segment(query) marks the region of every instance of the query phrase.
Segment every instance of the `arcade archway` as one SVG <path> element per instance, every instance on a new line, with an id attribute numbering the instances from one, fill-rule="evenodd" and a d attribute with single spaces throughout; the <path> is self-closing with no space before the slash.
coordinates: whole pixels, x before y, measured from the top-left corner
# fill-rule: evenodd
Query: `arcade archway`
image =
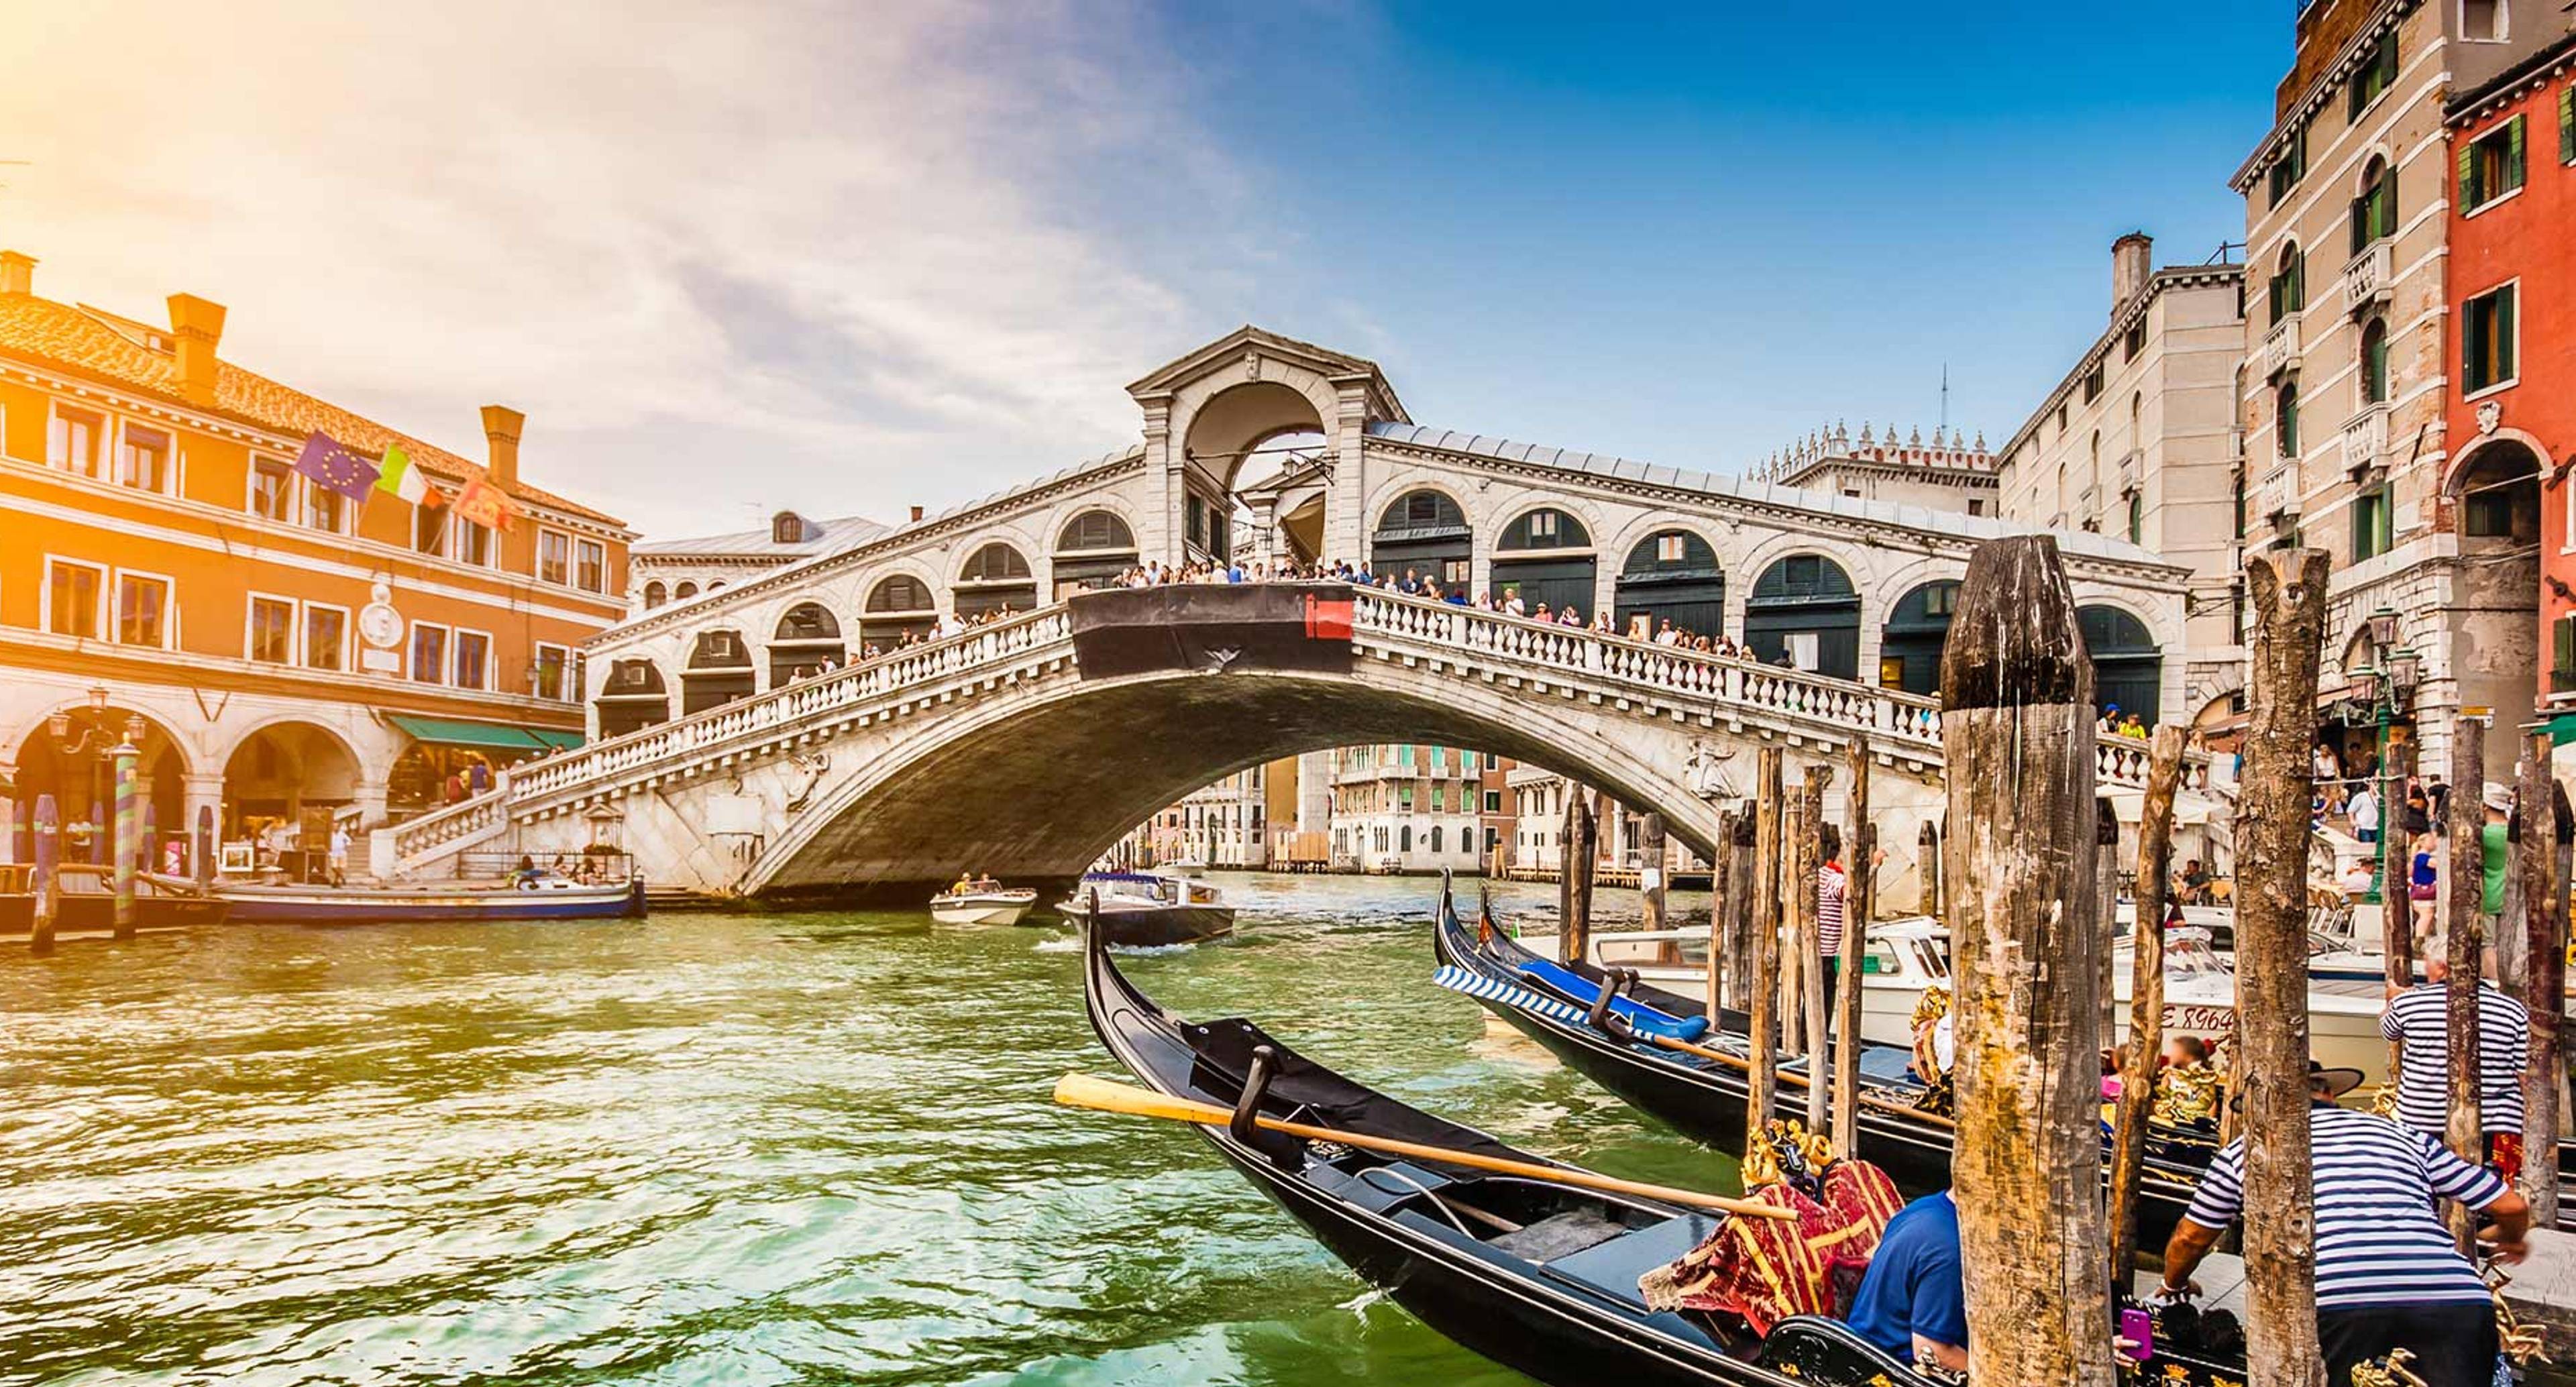
<path id="1" fill-rule="evenodd" d="M 2078 608 L 2079 627 L 2094 667 L 2097 708 L 2119 707 L 2123 714 L 2134 713 L 2150 728 L 2158 722 L 2161 710 L 2162 663 L 2160 650 L 2143 620 L 2121 609 L 2100 604 Z"/>
<path id="2" fill-rule="evenodd" d="M 600 736 L 615 737 L 666 721 L 672 716 L 668 691 L 659 667 L 646 658 L 617 659 L 610 665 L 596 704 Z"/>
<path id="3" fill-rule="evenodd" d="M 1505 527 L 1493 557 L 1491 587 L 1498 597 L 1517 591 L 1523 603 L 1533 612 L 1542 604 L 1557 612 L 1571 605 L 1586 621 L 1594 615 L 1597 598 L 1597 565 L 1588 528 L 1568 510 L 1543 506 L 1519 515 Z"/>
<path id="4" fill-rule="evenodd" d="M 1896 603 L 1882 629 L 1879 686 L 1927 696 L 1938 695 L 1941 658 L 1961 584 L 1956 580 L 1940 580 L 1913 587 Z"/>
<path id="5" fill-rule="evenodd" d="M 1616 623 L 1623 632 L 1649 638 L 1667 622 L 1679 632 L 1716 638 L 1725 634 L 1725 578 L 1713 546 L 1690 530 L 1674 529 L 1651 534 L 1630 549 L 1617 582 Z"/>
<path id="6" fill-rule="evenodd" d="M 756 690 L 756 674 L 749 647 L 738 632 L 728 629 L 701 632 L 695 639 L 689 660 L 682 676 L 682 713 L 691 714 L 751 696 Z"/>
<path id="7" fill-rule="evenodd" d="M 63 859 L 78 862 L 107 862 L 110 857 L 114 798 L 114 763 L 110 754 L 125 736 L 138 733 L 138 792 L 150 828 L 165 836 L 182 832 L 187 760 L 165 728 L 125 707 L 95 699 L 88 703 L 60 710 L 25 733 L 15 747 L 15 861 L 30 860 L 34 808 L 40 796 L 54 796 Z M 158 849 L 147 840 L 145 861 L 158 864 Z"/>
<path id="8" fill-rule="evenodd" d="M 226 761 L 219 833 L 224 840 L 260 839 L 270 825 L 281 825 L 291 836 L 303 826 L 310 810 L 337 810 L 355 802 L 361 771 L 355 754 L 337 734 L 311 723 L 283 722 L 261 728 L 241 740 Z"/>
<path id="9" fill-rule="evenodd" d="M 1817 554 L 1792 554 L 1773 562 L 1757 579 L 1747 603 L 1744 638 L 1759 660 L 1846 679 L 1858 677 L 1859 598 L 1848 574 L 1832 560 Z"/>
<path id="10" fill-rule="evenodd" d="M 809 602 L 796 604 L 780 616 L 768 648 L 770 686 L 774 688 L 821 672 L 827 662 L 836 665 L 846 661 L 847 653 L 836 616 L 819 603 Z"/>
<path id="11" fill-rule="evenodd" d="M 938 615 L 929 586 L 911 575 L 899 574 L 884 578 L 874 585 L 866 598 L 860 626 L 861 638 L 865 646 L 880 654 L 910 640 L 928 639 L 936 630 Z"/>
<path id="12" fill-rule="evenodd" d="M 1407 492 L 1386 506 L 1371 537 L 1369 564 L 1373 573 L 1402 577 L 1409 572 L 1436 579 L 1444 588 L 1465 589 L 1472 581 L 1472 530 L 1461 506 L 1447 493 L 1427 488 Z"/>

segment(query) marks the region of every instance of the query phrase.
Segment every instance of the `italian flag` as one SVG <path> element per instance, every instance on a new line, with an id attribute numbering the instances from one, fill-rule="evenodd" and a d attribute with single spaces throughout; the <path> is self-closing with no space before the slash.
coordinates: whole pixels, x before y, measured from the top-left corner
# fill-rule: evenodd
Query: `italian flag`
<path id="1" fill-rule="evenodd" d="M 435 506 L 443 503 L 443 497 L 431 486 L 426 473 L 414 464 L 401 446 L 396 445 L 386 448 L 377 482 L 377 489 L 414 504 Z"/>

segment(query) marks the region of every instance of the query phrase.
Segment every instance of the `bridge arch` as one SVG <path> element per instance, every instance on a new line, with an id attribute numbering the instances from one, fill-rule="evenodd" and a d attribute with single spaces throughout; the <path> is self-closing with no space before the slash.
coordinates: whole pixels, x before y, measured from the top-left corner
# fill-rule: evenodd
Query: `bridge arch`
<path id="1" fill-rule="evenodd" d="M 2094 671 L 2096 708 L 2120 707 L 2124 713 L 2135 712 L 2150 728 L 2159 721 L 2162 705 L 2162 651 L 2148 622 L 2139 614 L 2118 603 L 2099 599 L 2078 604 L 2078 621 Z"/>
<path id="2" fill-rule="evenodd" d="M 848 654 L 838 619 L 822 602 L 806 600 L 789 605 L 774 622 L 768 648 L 769 686 L 774 688 L 821 672 L 826 660 L 835 665 L 846 662 Z"/>
<path id="3" fill-rule="evenodd" d="M 695 713 L 754 695 L 758 679 L 750 645 L 736 628 L 718 627 L 700 631 L 694 635 L 682 676 L 682 714 Z"/>
<path id="4" fill-rule="evenodd" d="M 860 622 L 862 644 L 883 653 L 909 639 L 926 639 L 935 632 L 939 619 L 934 582 L 923 574 L 904 566 L 876 577 L 866 589 Z"/>
<path id="5" fill-rule="evenodd" d="M 1558 498 L 1520 507 L 1500 528 L 1490 557 L 1491 588 L 1499 596 L 1514 588 L 1532 609 L 1543 603 L 1556 610 L 1572 604 L 1587 623 L 1597 614 L 1599 597 L 1598 561 L 1592 541 L 1597 522 Z"/>
<path id="6" fill-rule="evenodd" d="M 668 686 L 659 665 L 648 657 L 637 656 L 614 659 L 608 665 L 593 705 L 600 739 L 618 736 L 670 720 L 671 710 Z"/>
<path id="7" fill-rule="evenodd" d="M 1414 480 L 1376 509 L 1367 562 L 1373 572 L 1401 576 L 1406 569 L 1421 569 L 1448 588 L 1468 589 L 1473 583 L 1473 529 L 1466 507 L 1447 488 Z"/>
<path id="8" fill-rule="evenodd" d="M 1877 683 L 1881 686 L 1929 696 L 1938 696 L 1941 660 L 1961 584 L 1958 578 L 1936 578 L 1913 585 L 1892 605 L 1882 628 Z"/>
<path id="9" fill-rule="evenodd" d="M 1860 596 L 1849 572 L 1831 556 L 1817 550 L 1802 550 L 1780 556 L 1759 572 L 1748 595 L 1743 638 L 1760 662 L 1782 664 L 1847 679 L 1858 678 L 1860 624 Z"/>
<path id="10" fill-rule="evenodd" d="M 942 844 L 969 844 L 992 860 L 1022 861 L 1033 875 L 1072 875 L 1097 858 L 1133 825 L 1204 784 L 1279 757 L 1354 743 L 1418 743 L 1472 747 L 1551 769 L 1602 789 L 1632 808 L 1663 813 L 1675 837 L 1706 856 L 1716 834 L 1715 804 L 1691 794 L 1678 768 L 1687 757 L 1691 732 L 1656 719 L 1580 720 L 1534 718 L 1526 698 L 1507 688 L 1369 661 L 1360 678 L 1268 672 L 1209 677 L 1190 671 L 1066 684 L 1027 700 L 1004 698 L 954 706 L 831 787 L 765 846 L 736 889 L 773 896 L 822 895 L 868 883 L 931 881 L 959 870 Z M 1044 796 L 965 794 L 960 788 L 1019 779 L 1050 786 Z M 1151 728 L 1152 754 L 1102 756 L 1102 744 Z"/>
<path id="11" fill-rule="evenodd" d="M 1037 578 L 1028 558 L 1012 538 L 991 538 L 973 548 L 961 566 L 951 586 L 954 615 L 964 621 L 996 612 L 1019 612 L 1031 610 L 1037 605 Z"/>
<path id="12" fill-rule="evenodd" d="M 1120 508 L 1096 498 L 1087 498 L 1052 518 L 1053 549 L 1050 555 L 1051 600 L 1062 600 L 1084 587 L 1106 583 L 1139 563 L 1139 553 L 1133 519 Z"/>
<path id="13" fill-rule="evenodd" d="M 1714 638 L 1725 635 L 1726 581 L 1715 543 L 1694 527 L 1666 524 L 1630 542 L 1615 582 L 1615 620 L 1621 632 L 1629 632 L 1641 618 L 1649 637 L 1667 620 L 1678 630 Z"/>

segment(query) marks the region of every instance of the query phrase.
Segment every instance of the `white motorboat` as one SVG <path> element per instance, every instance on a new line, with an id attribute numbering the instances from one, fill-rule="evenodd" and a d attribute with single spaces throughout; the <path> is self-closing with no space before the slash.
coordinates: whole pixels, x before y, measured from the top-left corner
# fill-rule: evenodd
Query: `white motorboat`
<path id="1" fill-rule="evenodd" d="M 1100 929 L 1112 945 L 1151 947 L 1195 942 L 1232 933 L 1236 912 L 1224 903 L 1222 893 L 1214 884 L 1167 870 L 1144 872 L 1095 871 L 1084 876 L 1073 898 L 1058 905 L 1066 917 Z M 1098 920 L 1092 919 L 1096 903 Z"/>
<path id="2" fill-rule="evenodd" d="M 979 877 L 960 881 L 930 901 L 932 918 L 939 923 L 967 925 L 1016 925 L 1036 905 L 1037 893 L 1031 888 L 1005 888 L 993 878 Z"/>

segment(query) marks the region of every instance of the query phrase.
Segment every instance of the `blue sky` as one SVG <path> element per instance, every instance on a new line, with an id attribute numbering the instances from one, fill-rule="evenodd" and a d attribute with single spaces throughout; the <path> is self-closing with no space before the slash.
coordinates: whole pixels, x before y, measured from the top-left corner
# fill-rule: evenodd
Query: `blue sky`
<path id="1" fill-rule="evenodd" d="M 1134 440 L 1124 382 L 1244 320 L 1377 358 L 1421 423 L 1730 470 L 1830 420 L 1930 426 L 1949 365 L 1952 421 L 2000 443 L 2106 322 L 2110 240 L 2146 228 L 2165 263 L 2198 262 L 2243 228 L 2225 179 L 2260 135 L 2290 51 L 2290 5 L 2270 24 L 2180 7 L 1870 4 L 1592 11 L 1521 5 L 1178 5 L 927 0 L 742 4 L 463 1 L 436 11 L 261 0 L 216 11 L 49 5 L 0 59 L 0 157 L 28 158 L 0 193 L 0 242 L 41 257 L 38 291 L 148 316 L 180 289 L 230 304 L 227 355 L 471 454 L 477 404 L 526 408 L 530 479 L 609 506 L 657 537 L 743 526 L 772 506 L 895 517 L 913 502 L 937 509 Z M 297 87 L 208 90 L 190 73 L 287 59 Z M 113 104 L 84 85 L 111 58 L 129 78 Z"/>

